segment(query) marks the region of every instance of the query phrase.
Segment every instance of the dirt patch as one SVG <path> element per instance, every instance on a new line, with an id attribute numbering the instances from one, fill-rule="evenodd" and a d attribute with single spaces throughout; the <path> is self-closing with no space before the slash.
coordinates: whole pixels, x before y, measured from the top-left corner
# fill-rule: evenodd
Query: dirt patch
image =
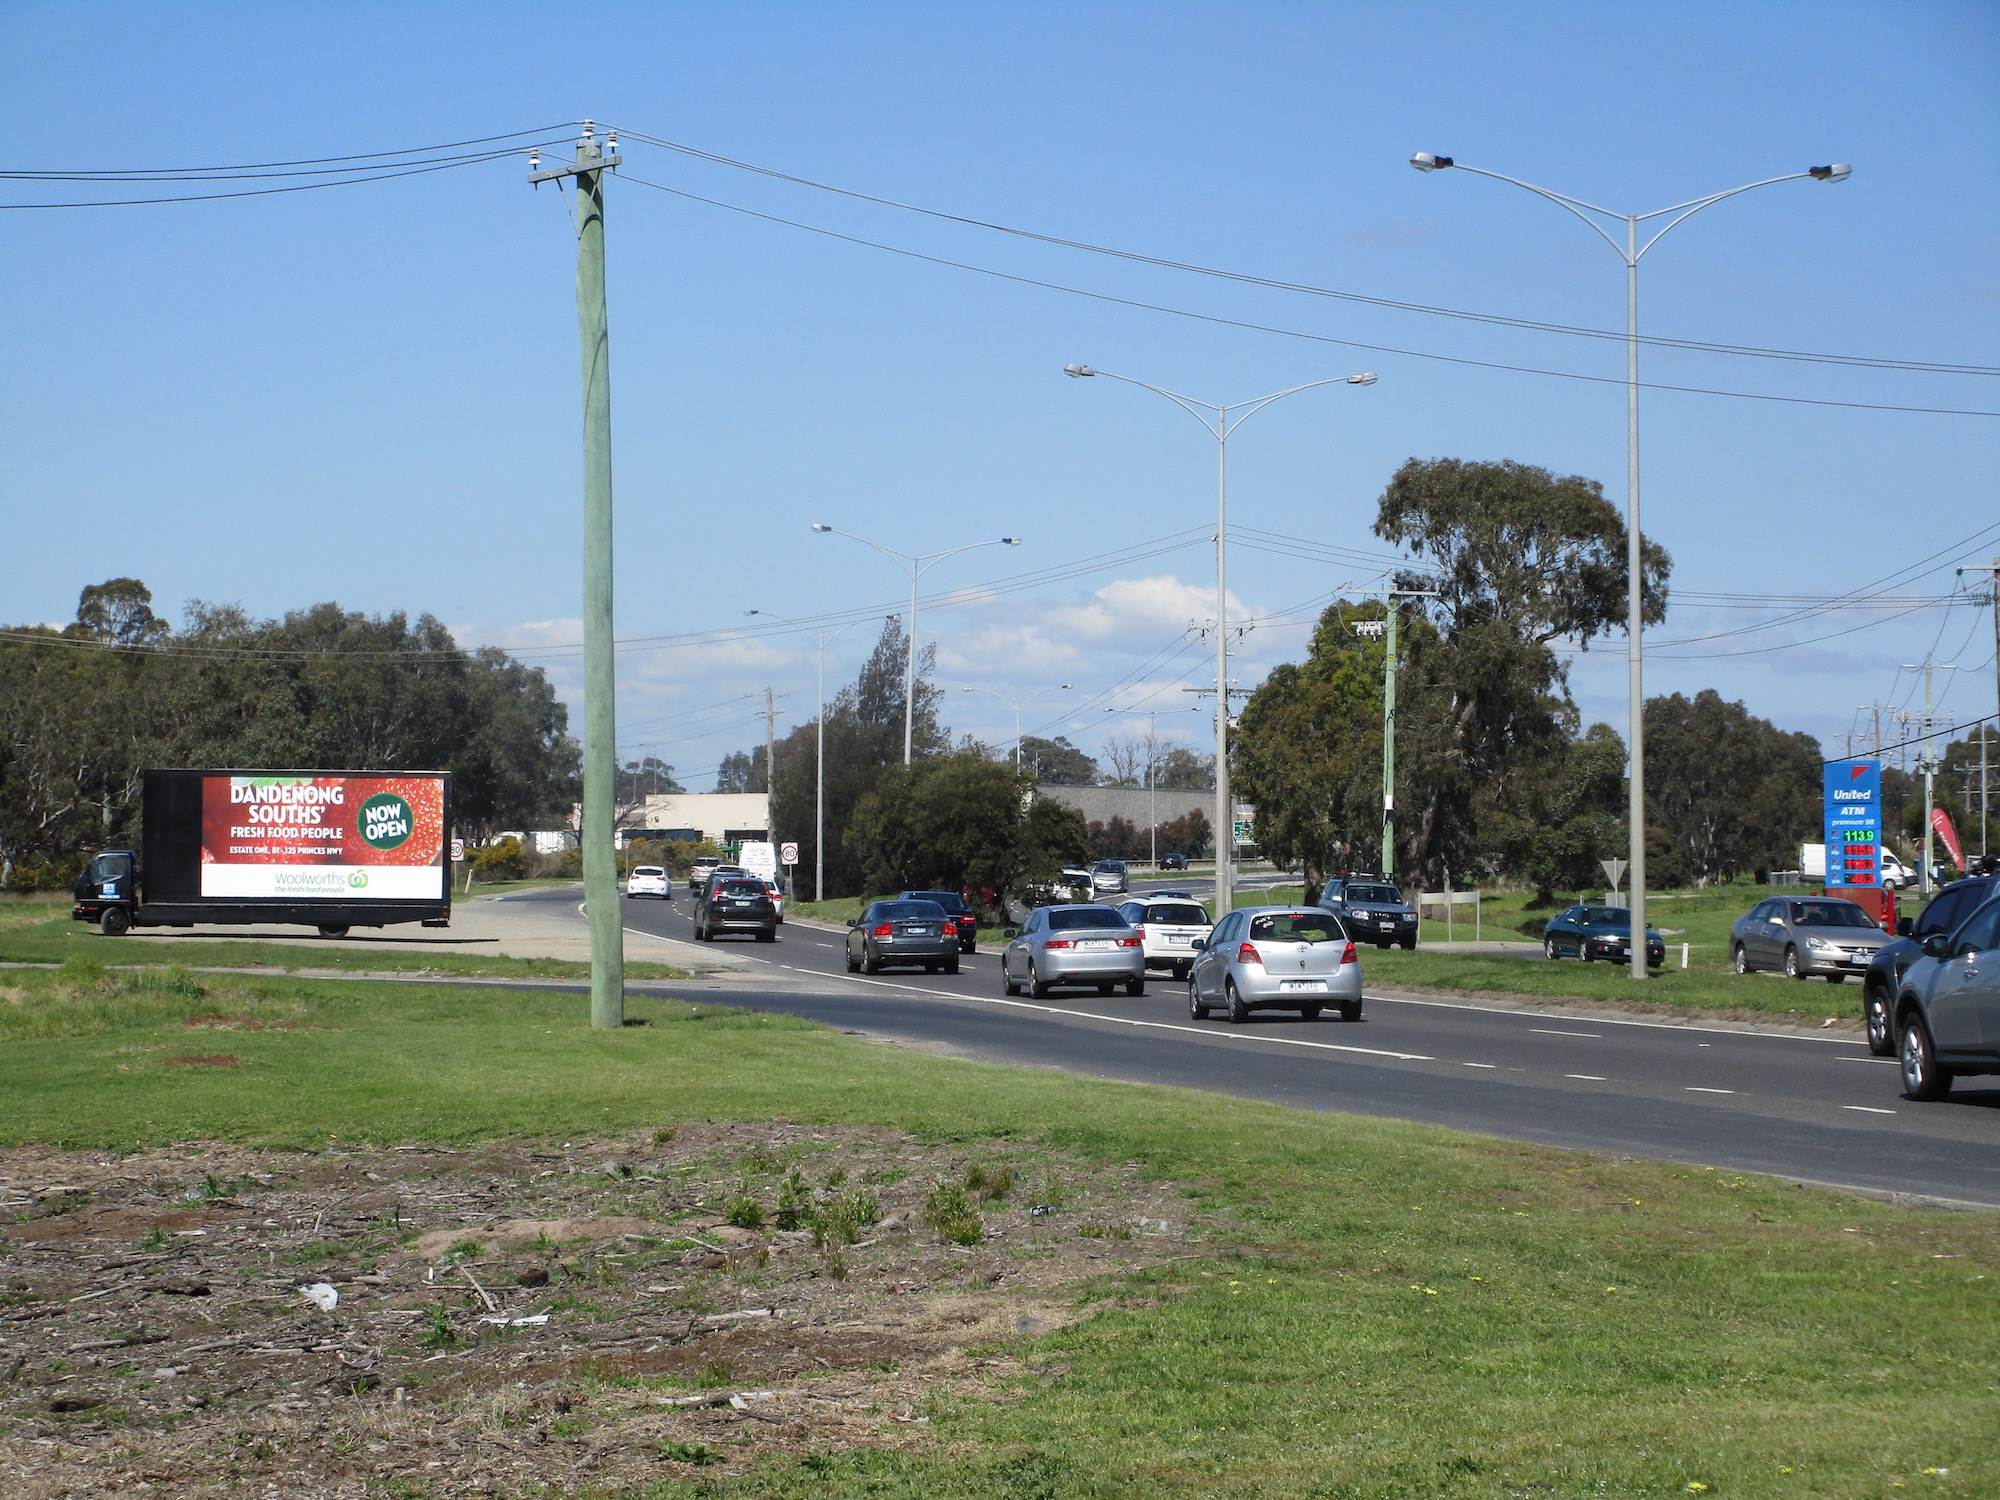
<path id="1" fill-rule="evenodd" d="M 166 1058 L 161 1061 L 161 1066 L 194 1066 L 216 1068 L 236 1068 L 243 1065 L 243 1060 L 235 1055 L 227 1054 L 216 1054 L 212 1055 L 191 1055 Z"/>
<path id="2" fill-rule="evenodd" d="M 0 1492 L 24 1500 L 74 1500 L 142 1489 L 150 1495 L 358 1497 L 634 1490 L 675 1474 L 736 1472 L 773 1455 L 924 1442 L 932 1400 L 1007 1400 L 1039 1366 L 1024 1341 L 1096 1311 L 1083 1290 L 1090 1279 L 1191 1253 L 1202 1231 L 1174 1187 L 1009 1141 L 927 1145 L 889 1130 L 700 1124 L 612 1140 L 276 1153 L 198 1144 L 131 1155 L 0 1151 Z"/>

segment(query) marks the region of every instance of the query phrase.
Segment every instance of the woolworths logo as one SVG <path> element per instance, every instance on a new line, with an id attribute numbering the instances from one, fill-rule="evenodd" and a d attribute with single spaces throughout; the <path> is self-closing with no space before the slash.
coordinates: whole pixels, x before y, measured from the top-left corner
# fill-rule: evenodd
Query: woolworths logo
<path id="1" fill-rule="evenodd" d="M 398 794 L 383 792 L 370 797 L 361 805 L 359 816 L 359 830 L 362 840 L 373 849 L 385 851 L 398 848 L 411 836 L 414 826 L 413 813 L 407 801 Z"/>
<path id="2" fill-rule="evenodd" d="M 353 871 L 347 877 L 347 883 L 350 888 L 357 889 L 365 888 L 369 882 L 369 877 L 365 871 Z"/>

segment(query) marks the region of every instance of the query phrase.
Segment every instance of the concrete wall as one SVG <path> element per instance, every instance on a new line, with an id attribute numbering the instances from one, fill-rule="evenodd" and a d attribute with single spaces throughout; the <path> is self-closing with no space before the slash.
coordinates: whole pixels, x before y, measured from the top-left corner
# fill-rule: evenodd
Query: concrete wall
<path id="1" fill-rule="evenodd" d="M 1109 822 L 1114 816 L 1123 817 L 1142 831 L 1154 824 L 1153 809 L 1157 808 L 1157 822 L 1170 822 L 1197 808 L 1213 823 L 1215 795 L 1212 790 L 1195 791 L 1112 787 L 1087 787 L 1039 784 L 1038 795 L 1078 809 L 1086 822 Z"/>
<path id="2" fill-rule="evenodd" d="M 768 796 L 763 793 L 676 793 L 648 795 L 642 807 L 629 813 L 620 823 L 623 828 L 662 830 L 695 828 L 709 842 L 723 843 L 730 834 L 752 833 L 763 838 L 769 829 Z"/>

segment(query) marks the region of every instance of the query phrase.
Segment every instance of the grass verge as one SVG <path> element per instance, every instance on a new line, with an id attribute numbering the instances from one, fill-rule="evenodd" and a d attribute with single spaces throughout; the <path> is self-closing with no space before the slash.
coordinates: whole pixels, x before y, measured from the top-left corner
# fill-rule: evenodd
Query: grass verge
<path id="1" fill-rule="evenodd" d="M 250 968 L 280 971 L 323 970 L 357 973 L 424 973 L 453 976 L 564 979 L 588 979 L 588 963 L 542 958 L 519 958 L 458 953 L 420 945 L 405 947 L 364 941 L 349 947 L 316 946 L 306 942 L 260 938 L 190 937 L 171 941 L 106 937 L 93 926 L 69 919 L 65 900 L 62 916 L 52 918 L 43 912 L 33 920 L 0 927 L 0 963 L 66 963 L 76 959 L 105 966 L 172 966 L 191 969 Z M 624 972 L 633 980 L 669 980 L 687 977 L 686 971 L 664 964 L 628 961 Z"/>
<path id="2" fill-rule="evenodd" d="M 936 1402 L 905 1449 L 815 1454 L 720 1482 L 672 1469 L 648 1495 L 828 1497 L 1341 1497 L 1987 1495 L 2000 1491 L 2000 1215 L 1909 1211 L 1749 1176 L 1598 1157 L 1195 1093 L 979 1065 L 870 1045 L 803 1022 L 668 1001 L 634 1001 L 631 1030 L 591 1032 L 583 999 L 559 994 L 241 976 L 155 976 L 153 991 L 82 965 L 10 975 L 0 998 L 0 1137 L 104 1148 L 208 1137 L 326 1150 L 343 1143 L 585 1134 L 696 1118 L 876 1123 L 949 1139 L 1024 1137 L 1182 1182 L 1194 1203 L 1241 1226 L 1208 1255 L 1093 1287 L 1094 1317 L 1041 1337 L 1017 1400 L 992 1406 Z M 235 1065 L 166 1066 L 177 1051 L 235 1058 Z"/>

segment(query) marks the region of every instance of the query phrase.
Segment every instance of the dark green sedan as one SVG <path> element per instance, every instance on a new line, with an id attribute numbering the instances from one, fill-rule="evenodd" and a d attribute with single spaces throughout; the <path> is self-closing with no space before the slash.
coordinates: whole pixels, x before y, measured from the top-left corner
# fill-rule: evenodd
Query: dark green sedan
<path id="1" fill-rule="evenodd" d="M 1629 910 L 1619 907 L 1579 905 L 1571 907 L 1547 923 L 1544 934 L 1545 954 L 1550 960 L 1569 957 L 1585 960 L 1628 961 L 1631 925 Z M 1665 949 L 1663 936 L 1649 927 L 1646 932 L 1647 964 L 1655 967 L 1664 963 Z"/>

